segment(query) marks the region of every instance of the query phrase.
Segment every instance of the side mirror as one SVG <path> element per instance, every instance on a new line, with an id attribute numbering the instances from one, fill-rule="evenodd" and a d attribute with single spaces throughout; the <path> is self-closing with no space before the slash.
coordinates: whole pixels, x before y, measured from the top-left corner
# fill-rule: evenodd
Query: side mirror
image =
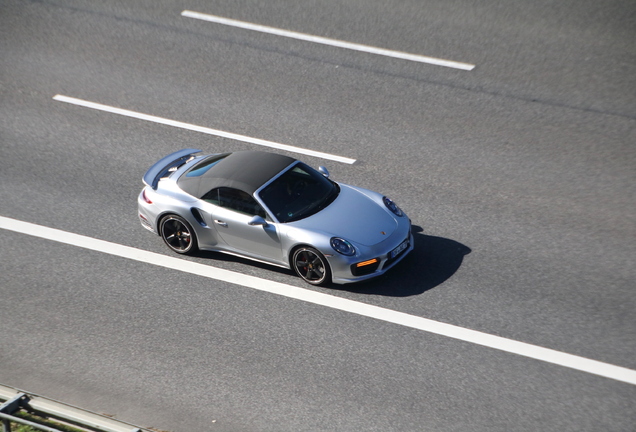
<path id="1" fill-rule="evenodd" d="M 318 171 L 326 177 L 328 178 L 330 174 L 326 167 L 323 166 L 319 166 Z"/>
<path id="2" fill-rule="evenodd" d="M 260 225 L 263 226 L 267 226 L 267 222 L 265 221 L 263 217 L 256 215 L 248 222 L 248 225 L 252 226 L 256 226 Z"/>

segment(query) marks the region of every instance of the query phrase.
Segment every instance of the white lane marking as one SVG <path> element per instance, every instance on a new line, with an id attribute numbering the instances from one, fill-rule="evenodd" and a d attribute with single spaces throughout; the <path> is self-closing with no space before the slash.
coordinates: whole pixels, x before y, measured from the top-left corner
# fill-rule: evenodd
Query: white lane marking
<path id="1" fill-rule="evenodd" d="M 636 386 L 636 370 L 609 364 L 546 348 L 440 322 L 335 296 L 309 290 L 180 259 L 81 235 L 14 219 L 0 216 L 0 228 L 7 230 L 100 252 L 137 261 L 243 286 L 270 293 L 368 317 L 383 321 L 432 333 L 550 363 L 631 384 Z"/>
<path id="2" fill-rule="evenodd" d="M 120 115 L 180 128 L 212 135 L 218 136 L 262 146 L 316 157 L 348 164 L 356 163 L 356 159 L 349 158 L 292 146 L 237 134 L 209 128 L 150 115 L 79 99 L 58 94 L 53 97 L 54 100 L 88 108 L 94 109 Z"/>
<path id="3" fill-rule="evenodd" d="M 327 45 L 385 56 L 441 66 L 469 71 L 473 69 L 476 65 L 448 60 L 385 49 L 328 38 L 275 28 L 207 14 L 184 10 L 181 14 L 182 16 L 215 23 L 286 37 Z"/>

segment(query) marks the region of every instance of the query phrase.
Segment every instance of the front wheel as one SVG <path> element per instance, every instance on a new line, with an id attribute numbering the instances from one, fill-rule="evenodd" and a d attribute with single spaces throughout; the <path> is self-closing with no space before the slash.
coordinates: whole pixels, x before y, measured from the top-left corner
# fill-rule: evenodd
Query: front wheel
<path id="1" fill-rule="evenodd" d="M 176 253 L 183 254 L 193 253 L 198 249 L 196 237 L 192 228 L 186 220 L 176 215 L 170 215 L 163 218 L 160 223 L 160 232 L 163 239 L 167 246 Z"/>
<path id="2" fill-rule="evenodd" d="M 293 252 L 292 265 L 296 273 L 305 281 L 313 285 L 323 285 L 329 283 L 331 279 L 331 274 L 329 266 L 326 259 L 320 252 L 313 248 L 309 247 L 302 247 Z"/>

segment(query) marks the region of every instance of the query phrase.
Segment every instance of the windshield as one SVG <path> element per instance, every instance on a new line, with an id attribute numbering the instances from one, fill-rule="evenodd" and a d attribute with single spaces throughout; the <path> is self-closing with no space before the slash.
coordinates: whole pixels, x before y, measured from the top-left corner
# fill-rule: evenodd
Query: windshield
<path id="1" fill-rule="evenodd" d="M 339 186 L 317 171 L 301 162 L 299 162 L 261 190 L 258 194 L 261 199 L 280 222 L 293 222 L 310 216 L 318 212 L 333 202 L 338 195 L 340 190 Z"/>

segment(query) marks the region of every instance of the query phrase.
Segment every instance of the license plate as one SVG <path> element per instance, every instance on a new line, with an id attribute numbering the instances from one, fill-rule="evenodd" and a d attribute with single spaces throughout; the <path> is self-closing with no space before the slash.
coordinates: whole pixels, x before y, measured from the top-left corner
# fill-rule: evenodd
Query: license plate
<path id="1" fill-rule="evenodd" d="M 391 259 L 395 257 L 408 248 L 409 244 L 409 243 L 408 239 L 407 239 L 389 253 L 389 259 Z"/>

